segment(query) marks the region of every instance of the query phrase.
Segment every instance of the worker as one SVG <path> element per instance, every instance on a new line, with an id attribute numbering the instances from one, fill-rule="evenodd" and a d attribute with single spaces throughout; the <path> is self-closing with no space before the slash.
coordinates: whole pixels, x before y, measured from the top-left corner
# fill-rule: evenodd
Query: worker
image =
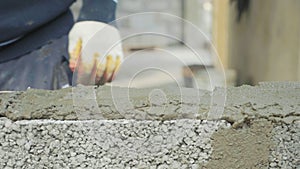
<path id="1" fill-rule="evenodd" d="M 115 20 L 116 0 L 84 0 L 77 21 L 74 21 L 73 16 L 69 7 L 74 3 L 74 0 L 29 0 L 25 1 L 15 0 L 0 0 L 0 7 L 0 90 L 25 90 L 29 88 L 50 89 L 58 89 L 70 86 L 72 83 L 72 72 L 69 66 L 68 37 L 69 31 L 78 23 L 85 21 L 91 21 L 109 23 Z"/>

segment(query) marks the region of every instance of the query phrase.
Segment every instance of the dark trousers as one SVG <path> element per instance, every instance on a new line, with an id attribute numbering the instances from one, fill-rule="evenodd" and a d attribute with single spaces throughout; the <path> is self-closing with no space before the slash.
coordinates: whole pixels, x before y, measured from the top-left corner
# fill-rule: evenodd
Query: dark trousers
<path id="1" fill-rule="evenodd" d="M 68 33 L 74 23 L 72 13 L 68 11 L 49 23 L 28 34 L 12 44 L 0 48 L 0 90 L 26 90 L 27 88 L 50 89 L 58 89 L 70 85 L 71 83 L 72 74 L 68 66 L 69 55 L 68 54 Z"/>

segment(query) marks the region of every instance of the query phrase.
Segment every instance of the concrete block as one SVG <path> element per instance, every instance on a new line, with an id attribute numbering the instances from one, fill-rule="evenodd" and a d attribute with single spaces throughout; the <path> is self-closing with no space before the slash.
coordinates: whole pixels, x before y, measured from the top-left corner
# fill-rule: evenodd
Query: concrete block
<path id="1" fill-rule="evenodd" d="M 218 89 L 212 92 L 193 89 L 181 89 L 181 94 L 172 89 L 164 89 L 167 101 L 161 104 L 156 100 L 156 105 L 152 105 L 148 95 L 153 89 L 128 89 L 124 88 L 110 87 L 81 87 L 74 89 L 70 88 L 56 91 L 28 90 L 24 92 L 0 93 L 0 168 L 296 168 L 300 165 L 299 161 L 300 115 L 300 93 L 299 82 L 291 83 L 262 83 L 258 86 L 247 86 Z M 211 108 L 212 96 L 219 96 L 212 103 L 219 104 L 220 96 L 226 96 L 224 103 L 224 112 L 219 116 L 214 116 L 219 108 Z M 85 88 L 90 92 L 94 90 L 96 96 L 94 103 L 99 104 L 96 109 L 94 104 L 83 104 L 91 99 L 84 99 Z M 74 104 L 73 99 L 76 95 L 76 101 L 84 102 L 78 105 Z M 152 111 L 154 106 L 158 113 Z M 77 91 L 82 92 L 75 94 L 71 92 Z M 124 105 L 120 109 L 117 104 Z M 77 110 L 84 113 L 76 113 Z"/>

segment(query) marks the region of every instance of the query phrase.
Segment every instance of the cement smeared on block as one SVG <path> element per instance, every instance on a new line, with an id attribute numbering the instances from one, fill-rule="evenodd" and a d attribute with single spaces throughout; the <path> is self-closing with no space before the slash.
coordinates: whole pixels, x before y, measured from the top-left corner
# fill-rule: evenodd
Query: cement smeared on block
<path id="1" fill-rule="evenodd" d="M 269 161 L 268 159 L 271 146 L 271 135 L 272 127 L 271 123 L 263 119 L 250 122 L 247 127 L 237 130 L 232 128 L 226 129 L 221 130 L 214 133 L 212 137 L 214 141 L 212 146 L 214 150 L 209 163 L 202 168 L 228 168 L 232 169 L 247 168 L 267 168 L 269 165 Z"/>
<path id="2" fill-rule="evenodd" d="M 29 90 L 25 92 L 0 93 L 0 150 L 0 168 L 21 168 L 20 166 L 27 168 L 43 168 L 41 167 L 68 168 L 80 167 L 85 168 L 157 168 L 296 168 L 300 166 L 300 139 L 300 83 L 262 83 L 258 86 L 244 86 L 235 88 L 219 89 L 213 93 L 194 89 L 160 89 L 165 93 L 165 98 L 158 96 L 148 96 L 152 89 L 131 89 L 103 87 L 98 88 L 90 87 L 69 88 L 57 91 Z M 214 110 L 212 103 L 212 96 L 219 98 L 227 97 L 224 103 L 224 112 L 219 116 L 214 116 Z"/>

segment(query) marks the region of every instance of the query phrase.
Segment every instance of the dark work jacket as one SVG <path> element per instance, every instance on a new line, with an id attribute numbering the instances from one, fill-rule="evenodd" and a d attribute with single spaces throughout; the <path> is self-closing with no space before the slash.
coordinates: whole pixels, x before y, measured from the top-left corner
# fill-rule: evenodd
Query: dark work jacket
<path id="1" fill-rule="evenodd" d="M 38 48 L 46 44 L 50 41 L 61 37 L 67 35 L 74 23 L 73 17 L 69 8 L 75 0 L 4 0 L 0 0 L 0 45 L 9 41 L 15 41 L 7 45 L 0 46 L 0 63 L 17 58 Z M 78 21 L 91 20 L 109 23 L 115 19 L 115 11 L 116 5 L 113 0 L 83 0 L 83 4 Z"/>

